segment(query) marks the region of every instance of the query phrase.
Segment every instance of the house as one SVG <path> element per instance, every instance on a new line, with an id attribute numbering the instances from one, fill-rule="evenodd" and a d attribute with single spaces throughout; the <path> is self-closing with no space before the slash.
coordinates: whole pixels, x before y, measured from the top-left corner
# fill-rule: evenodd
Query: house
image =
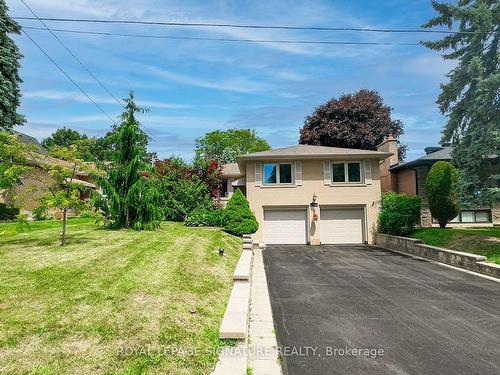
<path id="1" fill-rule="evenodd" d="M 60 165 L 61 167 L 72 168 L 72 163 L 49 156 L 47 152 L 39 142 L 34 137 L 18 132 L 13 131 L 13 134 L 17 135 L 19 141 L 34 146 L 34 150 L 32 153 L 32 158 L 28 158 L 28 162 L 32 168 L 23 175 L 20 184 L 16 186 L 10 191 L 0 191 L 0 203 L 4 203 L 8 205 L 20 208 L 21 212 L 30 214 L 33 209 L 39 206 L 39 201 L 42 196 L 46 194 L 46 186 L 54 181 L 53 177 L 40 166 L 43 165 Z M 83 171 L 78 173 L 73 181 L 85 187 L 80 193 L 80 198 L 84 200 L 90 199 L 90 190 L 96 190 L 97 188 L 89 174 Z"/>
<path id="2" fill-rule="evenodd" d="M 304 145 L 298 145 L 239 156 L 236 164 L 223 166 L 222 173 L 227 189 L 227 196 L 237 186 L 242 187 L 259 224 L 259 228 L 253 238 L 268 244 L 312 244 L 373 243 L 378 217 L 381 195 L 379 172 L 379 162 L 391 156 L 391 152 Z"/>
<path id="3" fill-rule="evenodd" d="M 419 196 L 422 201 L 420 225 L 424 227 L 438 226 L 437 221 L 432 218 L 429 208 L 425 183 L 427 174 L 434 163 L 438 161 L 452 161 L 451 153 L 454 147 L 447 145 L 440 147 L 426 147 L 424 156 L 408 162 L 399 163 L 398 158 L 398 151 L 397 140 L 389 135 L 378 147 L 379 151 L 392 153 L 391 157 L 381 162 L 380 167 L 380 176 L 382 192 L 393 191 L 399 193 L 403 193 Z M 494 207 L 485 207 L 474 209 L 465 209 L 461 210 L 458 216 L 450 221 L 449 225 L 458 227 L 477 226 L 487 226 L 500 225 L 500 206 Z"/>
<path id="4" fill-rule="evenodd" d="M 240 171 L 239 167 L 237 163 L 230 163 L 222 165 L 221 172 L 222 180 L 220 192 L 219 207 L 225 207 L 228 201 L 237 187 L 246 195 L 246 185 L 245 187 L 246 180 L 244 175 Z"/>

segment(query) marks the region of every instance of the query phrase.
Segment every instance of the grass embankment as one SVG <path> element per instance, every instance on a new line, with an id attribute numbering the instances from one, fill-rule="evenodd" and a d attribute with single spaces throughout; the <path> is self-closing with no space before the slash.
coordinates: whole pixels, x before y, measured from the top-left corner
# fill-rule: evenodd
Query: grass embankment
<path id="1" fill-rule="evenodd" d="M 420 239 L 425 243 L 434 246 L 442 247 L 465 252 L 486 256 L 488 261 L 500 264 L 500 227 L 478 227 L 476 228 L 421 228 L 414 231 L 409 237 Z"/>
<path id="2" fill-rule="evenodd" d="M 30 231 L 15 233 L 15 224 L 0 224 L 0 373 L 5 374 L 156 374 L 208 374 L 218 358 L 215 352 L 205 349 L 219 346 L 218 329 L 231 288 L 232 274 L 241 250 L 241 240 L 215 229 L 203 228 L 188 228 L 179 223 L 164 222 L 160 229 L 154 232 L 116 231 L 98 229 L 88 219 L 74 219 L 69 221 L 67 247 L 60 247 L 58 242 L 61 223 L 54 221 L 32 223 Z M 224 258 L 218 255 L 217 249 L 222 246 L 226 249 Z"/>

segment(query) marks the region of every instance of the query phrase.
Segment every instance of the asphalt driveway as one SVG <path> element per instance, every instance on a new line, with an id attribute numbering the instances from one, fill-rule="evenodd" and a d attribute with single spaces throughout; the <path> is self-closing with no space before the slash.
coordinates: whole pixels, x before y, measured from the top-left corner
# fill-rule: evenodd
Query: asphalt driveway
<path id="1" fill-rule="evenodd" d="M 283 357 L 283 372 L 288 375 L 325 374 L 454 374 L 500 374 L 500 283 L 431 263 L 370 246 L 329 246 L 275 245 L 269 247 L 263 253 L 278 341 Z"/>

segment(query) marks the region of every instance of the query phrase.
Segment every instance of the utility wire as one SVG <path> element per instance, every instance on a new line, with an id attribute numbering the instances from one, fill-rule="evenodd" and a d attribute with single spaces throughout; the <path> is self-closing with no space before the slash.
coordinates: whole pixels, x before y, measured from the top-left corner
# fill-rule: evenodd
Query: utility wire
<path id="1" fill-rule="evenodd" d="M 45 23 L 24 0 L 20 0 L 27 8 L 33 15 L 36 19 L 42 23 L 46 30 L 50 32 L 63 48 L 65 48 L 68 53 L 80 64 L 82 68 L 84 68 L 91 77 L 105 90 L 118 104 L 123 107 L 123 103 L 116 98 L 111 92 L 83 63 L 62 41 Z"/>
<path id="2" fill-rule="evenodd" d="M 113 122 L 113 124 L 117 125 L 116 123 L 97 102 L 93 100 L 91 96 L 67 73 L 33 38 L 22 28 L 22 31 L 40 50 L 66 77 L 93 103 L 101 112 Z"/>
<path id="3" fill-rule="evenodd" d="M 487 34 L 490 32 L 466 31 L 438 30 L 420 29 L 399 29 L 377 28 L 334 27 L 318 27 L 296 26 L 272 25 L 243 24 L 223 23 L 187 22 L 172 22 L 150 21 L 123 20 L 88 19 L 44 17 L 40 18 L 46 21 L 63 22 L 103 23 L 114 24 L 132 24 L 151 25 L 168 26 L 191 27 L 236 28 L 261 29 L 301 30 L 326 31 L 344 31 L 367 32 L 390 33 L 424 33 L 447 34 Z M 31 17 L 11 17 L 17 20 L 33 20 L 38 19 Z"/>
<path id="4" fill-rule="evenodd" d="M 45 23 L 24 0 L 20 0 L 34 16 L 34 18 L 41 22 L 45 28 L 39 28 L 37 29 L 44 30 L 49 31 L 54 37 L 66 50 L 85 70 L 112 98 L 119 105 L 123 108 L 123 103 L 118 99 L 112 93 L 85 65 L 62 41 Z M 56 65 L 90 100 L 110 119 L 116 126 L 116 122 L 83 90 L 57 63 Z M 50 60 L 54 63 L 56 62 L 25 32 L 25 35 L 35 43 Z M 144 125 L 143 126 L 145 131 L 150 137 L 154 139 L 153 135 L 150 133 Z M 36 28 L 29 28 L 32 29 L 36 29 Z"/>
<path id="5" fill-rule="evenodd" d="M 92 31 L 46 28 L 23 26 L 23 28 L 35 30 L 47 30 L 51 32 L 59 32 L 81 34 L 99 35 L 108 36 L 131 37 L 143 38 L 162 39 L 185 40 L 212 41 L 233 42 L 269 43 L 286 44 L 315 44 L 338 45 L 369 45 L 392 46 L 419 46 L 419 43 L 389 42 L 362 42 L 315 40 L 280 40 L 258 39 L 246 39 L 224 38 L 193 37 L 175 36 L 167 36 L 144 34 L 129 34 L 109 32 L 104 32 Z"/>

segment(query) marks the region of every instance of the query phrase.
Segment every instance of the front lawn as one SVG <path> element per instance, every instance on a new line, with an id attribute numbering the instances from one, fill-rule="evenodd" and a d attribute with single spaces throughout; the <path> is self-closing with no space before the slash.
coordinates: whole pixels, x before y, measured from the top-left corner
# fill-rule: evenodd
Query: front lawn
<path id="1" fill-rule="evenodd" d="M 61 222 L 49 221 L 32 223 L 30 232 L 14 233 L 14 224 L 0 224 L 0 373 L 5 374 L 185 374 L 208 374 L 217 360 L 217 354 L 210 349 L 219 346 L 218 330 L 231 289 L 232 274 L 241 250 L 241 240 L 215 229 L 203 228 L 188 228 L 179 223 L 164 222 L 158 231 L 114 231 L 98 229 L 87 219 L 71 219 L 68 230 L 68 245 L 63 248 L 57 245 Z M 217 250 L 221 246 L 225 248 L 225 257 L 219 257 Z"/>
<path id="2" fill-rule="evenodd" d="M 439 228 L 421 228 L 414 231 L 409 237 L 423 240 L 426 244 L 486 256 L 488 261 L 500 264 L 500 227 L 479 227 L 477 228 L 447 228 L 443 229 Z"/>

